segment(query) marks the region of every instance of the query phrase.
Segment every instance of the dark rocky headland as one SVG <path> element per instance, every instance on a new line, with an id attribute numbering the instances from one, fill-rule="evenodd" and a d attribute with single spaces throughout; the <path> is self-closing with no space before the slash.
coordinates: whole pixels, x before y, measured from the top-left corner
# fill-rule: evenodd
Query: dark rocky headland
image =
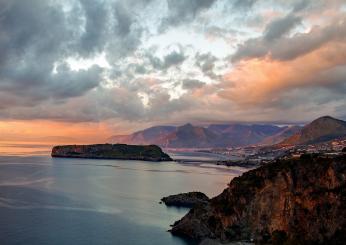
<path id="1" fill-rule="evenodd" d="M 232 180 L 227 188 L 218 196 L 210 200 L 208 204 L 196 206 L 190 210 L 188 214 L 174 224 L 171 231 L 174 235 L 183 236 L 198 241 L 206 239 L 216 239 L 222 242 L 241 241 L 253 241 L 258 244 L 345 244 L 346 238 L 346 154 L 341 154 L 337 156 L 304 155 L 299 159 L 280 160 L 250 171 Z"/>
<path id="2" fill-rule="evenodd" d="M 187 193 L 182 193 L 165 197 L 164 197 L 160 200 L 167 206 L 184 207 L 191 208 L 197 205 L 203 205 L 208 203 L 209 202 L 209 198 L 203 193 L 199 192 L 189 192 Z"/>
<path id="3" fill-rule="evenodd" d="M 167 154 L 163 152 L 161 148 L 155 145 L 137 145 L 115 144 L 96 144 L 92 145 L 72 145 L 54 146 L 52 150 L 51 157 L 76 158 L 106 159 L 132 160 L 155 161 L 172 161 L 171 157 Z"/>

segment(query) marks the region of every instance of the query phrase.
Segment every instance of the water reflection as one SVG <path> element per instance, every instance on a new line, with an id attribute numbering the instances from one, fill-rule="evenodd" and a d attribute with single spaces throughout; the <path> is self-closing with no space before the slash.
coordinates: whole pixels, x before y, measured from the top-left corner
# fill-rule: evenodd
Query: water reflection
<path id="1" fill-rule="evenodd" d="M 167 195 L 190 191 L 201 191 L 210 196 L 214 196 L 223 190 L 232 177 L 239 175 L 244 169 L 221 168 L 207 165 L 183 165 L 172 162 L 166 163 L 131 161 L 72 159 L 53 159 L 48 156 L 9 156 L 0 158 L 0 237 L 4 244 L 173 244 L 187 244 L 188 242 L 172 236 L 166 231 L 172 223 L 183 216 L 188 211 L 184 209 L 169 208 L 159 203 L 160 199 Z"/>

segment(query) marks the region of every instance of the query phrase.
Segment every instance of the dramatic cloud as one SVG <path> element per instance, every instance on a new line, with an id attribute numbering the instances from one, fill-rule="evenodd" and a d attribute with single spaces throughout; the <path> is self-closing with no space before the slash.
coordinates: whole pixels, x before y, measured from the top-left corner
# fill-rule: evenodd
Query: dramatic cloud
<path id="1" fill-rule="evenodd" d="M 335 19 L 336 21 L 327 26 L 323 27 L 313 27 L 308 33 L 299 33 L 291 37 L 282 37 L 275 40 L 268 40 L 267 35 L 263 38 L 255 39 L 251 39 L 240 45 L 236 53 L 233 55 L 232 60 L 235 61 L 245 58 L 259 58 L 268 55 L 275 59 L 284 60 L 288 60 L 293 59 L 310 52 L 333 40 L 345 40 L 346 34 L 346 25 L 345 18 Z M 266 33 L 272 33 L 269 29 Z"/>
<path id="2" fill-rule="evenodd" d="M 235 2 L 234 0 L 233 7 L 236 8 L 243 8 L 247 9 L 252 7 L 255 3 L 258 0 L 236 0 Z"/>
<path id="3" fill-rule="evenodd" d="M 268 25 L 265 30 L 265 32 L 264 39 L 268 41 L 272 41 L 283 36 L 283 35 L 287 33 L 294 27 L 298 24 L 301 23 L 301 18 L 298 17 L 293 15 L 289 15 L 282 18 L 275 19 L 275 20 L 268 24 Z"/>
<path id="4" fill-rule="evenodd" d="M 168 10 L 169 15 L 165 18 L 162 21 L 161 28 L 165 29 L 165 28 L 176 25 L 179 25 L 183 23 L 191 21 L 202 11 L 210 8 L 216 0 L 187 0 L 189 1 L 181 0 L 167 0 Z"/>
<path id="5" fill-rule="evenodd" d="M 88 130 L 101 124 L 102 136 L 113 130 L 127 131 L 156 124 L 239 120 L 260 121 L 309 120 L 324 113 L 344 118 L 346 83 L 346 6 L 343 0 L 322 1 L 296 0 L 289 1 L 223 0 L 57 0 L 0 0 L 0 120 L 15 125 L 23 125 L 19 121 L 31 123 L 32 129 L 36 120 L 52 125 L 58 123 L 65 125 L 79 124 Z"/>
<path id="6" fill-rule="evenodd" d="M 291 61 L 280 61 L 274 60 L 269 57 L 261 59 L 252 59 L 241 62 L 226 76 L 224 91 L 220 93 L 225 97 L 245 105 L 250 106 L 257 103 L 257 105 L 264 104 L 280 107 L 285 104 L 285 100 L 281 100 L 283 94 L 286 94 L 297 89 L 301 90 L 315 88 L 317 92 L 322 88 L 333 92 L 329 94 L 329 101 L 338 100 L 344 101 L 345 86 L 346 50 L 346 46 L 344 41 L 337 40 L 326 44 L 320 48 L 299 57 Z M 300 105 L 293 100 L 290 106 L 294 107 Z M 309 97 L 304 97 L 307 102 Z"/>
<path id="7" fill-rule="evenodd" d="M 190 89 L 194 89 L 198 88 L 197 89 L 202 87 L 206 84 L 198 80 L 185 79 L 184 81 L 183 79 L 182 85 L 183 89 L 190 90 Z"/>
<path id="8" fill-rule="evenodd" d="M 172 52 L 172 53 L 166 56 L 164 60 L 164 67 L 169 67 L 173 65 L 176 65 L 181 63 L 185 60 L 185 56 L 183 54 L 175 52 Z"/>

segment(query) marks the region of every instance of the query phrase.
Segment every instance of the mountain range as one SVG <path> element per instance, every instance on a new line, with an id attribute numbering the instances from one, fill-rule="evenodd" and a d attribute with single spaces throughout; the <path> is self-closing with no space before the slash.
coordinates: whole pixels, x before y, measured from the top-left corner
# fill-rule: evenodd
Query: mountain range
<path id="1" fill-rule="evenodd" d="M 276 144 L 285 145 L 293 145 L 317 143 L 327 141 L 335 138 L 346 137 L 346 122 L 329 116 L 325 116 L 317 119 L 308 124 L 303 127 L 295 125 L 291 126 L 279 126 L 271 124 L 243 124 L 239 123 L 221 124 L 213 124 L 206 126 L 196 126 L 189 123 L 181 126 L 155 126 L 127 135 L 115 135 L 107 139 L 107 142 L 114 143 L 137 144 L 155 144 L 167 148 L 201 148 L 224 147 L 237 147 L 253 145 L 272 145 Z"/>
<path id="2" fill-rule="evenodd" d="M 181 126 L 158 126 L 152 127 L 127 135 L 118 135 L 110 137 L 106 142 L 114 143 L 137 144 L 154 144 L 168 148 L 198 148 L 221 147 L 233 147 L 257 144 L 270 144 L 277 143 L 297 132 L 289 129 L 293 128 L 288 126 L 283 127 L 267 124 L 262 125 L 258 124 L 249 125 L 245 124 L 212 124 L 206 127 L 196 126 L 188 123 Z M 296 126 L 294 128 L 300 129 L 300 127 Z"/>

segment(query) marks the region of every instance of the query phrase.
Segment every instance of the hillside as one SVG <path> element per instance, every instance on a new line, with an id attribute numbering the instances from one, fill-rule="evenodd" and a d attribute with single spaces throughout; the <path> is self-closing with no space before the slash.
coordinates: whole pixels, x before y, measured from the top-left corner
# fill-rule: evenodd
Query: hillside
<path id="1" fill-rule="evenodd" d="M 195 148 L 212 147 L 218 139 L 220 135 L 206 128 L 202 127 L 194 126 L 191 124 L 186 124 L 177 128 L 176 131 L 170 134 L 166 137 L 167 141 L 166 147 L 179 148 Z"/>
<path id="2" fill-rule="evenodd" d="M 325 116 L 317 119 L 313 121 L 305 126 L 298 132 L 293 135 L 280 143 L 280 144 L 285 145 L 291 145 L 310 144 L 319 143 L 337 138 L 344 137 L 346 136 L 346 122 L 338 119 L 333 118 L 329 116 Z"/>
<path id="3" fill-rule="evenodd" d="M 268 137 L 263 140 L 258 144 L 263 145 L 273 145 L 279 143 L 288 138 L 298 133 L 299 133 L 302 128 L 301 126 L 286 126 L 279 132 L 278 133 Z"/>

